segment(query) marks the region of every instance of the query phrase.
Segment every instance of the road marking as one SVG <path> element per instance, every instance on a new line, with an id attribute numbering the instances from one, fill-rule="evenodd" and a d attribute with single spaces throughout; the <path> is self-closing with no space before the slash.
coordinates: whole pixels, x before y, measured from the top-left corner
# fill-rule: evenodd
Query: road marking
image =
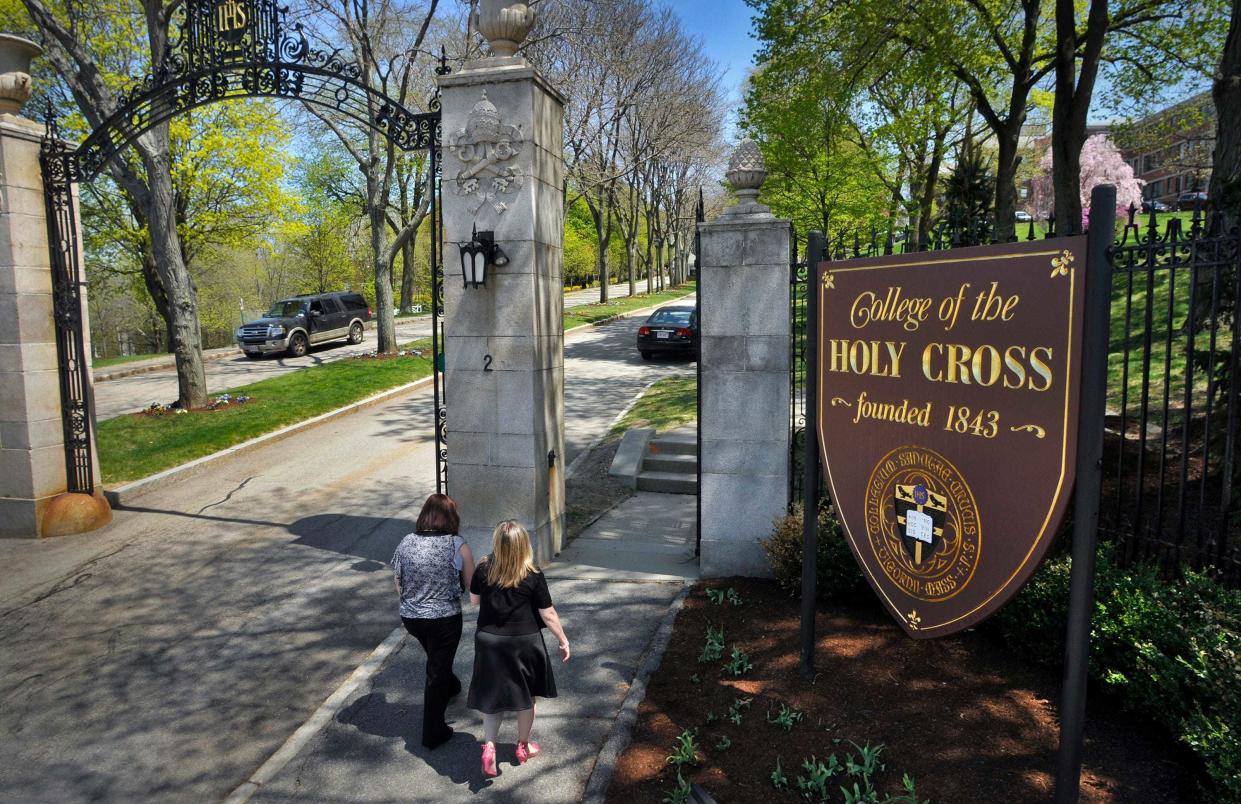
<path id="1" fill-rule="evenodd" d="M 236 788 L 225 800 L 225 804 L 244 804 L 266 784 L 276 777 L 315 737 L 327 727 L 354 694 L 365 685 L 369 685 L 371 681 L 405 640 L 406 633 L 403 627 L 397 627 L 319 708 L 306 722 L 302 724 L 270 758 L 247 780 Z"/>

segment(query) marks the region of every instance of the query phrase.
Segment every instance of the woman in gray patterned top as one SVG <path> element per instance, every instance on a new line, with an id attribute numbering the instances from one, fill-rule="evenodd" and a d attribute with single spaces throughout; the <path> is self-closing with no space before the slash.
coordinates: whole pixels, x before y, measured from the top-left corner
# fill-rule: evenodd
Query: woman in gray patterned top
<path id="1" fill-rule="evenodd" d="M 391 563 L 400 600 L 399 613 L 407 632 L 417 639 L 427 654 L 422 733 L 422 744 L 431 750 L 448 741 L 454 733 L 444 719 L 448 701 L 460 693 L 462 686 L 452 667 L 462 631 L 462 591 L 470 585 L 474 570 L 474 560 L 469 546 L 458 535 L 459 517 L 455 502 L 445 494 L 434 494 L 427 499 L 417 520 L 415 533 L 407 535 L 398 546 Z"/>

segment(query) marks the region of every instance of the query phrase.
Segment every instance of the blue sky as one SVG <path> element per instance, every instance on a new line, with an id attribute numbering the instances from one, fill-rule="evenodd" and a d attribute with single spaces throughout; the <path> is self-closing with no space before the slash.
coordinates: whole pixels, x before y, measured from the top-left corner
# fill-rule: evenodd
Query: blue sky
<path id="1" fill-rule="evenodd" d="M 723 82 L 730 109 L 734 110 L 741 104 L 739 89 L 752 64 L 752 57 L 757 45 L 750 35 L 752 10 L 741 0 L 665 0 L 665 4 L 680 17 L 687 32 L 701 40 L 706 54 L 726 71 Z M 729 120 L 729 130 L 731 135 L 733 120 Z"/>

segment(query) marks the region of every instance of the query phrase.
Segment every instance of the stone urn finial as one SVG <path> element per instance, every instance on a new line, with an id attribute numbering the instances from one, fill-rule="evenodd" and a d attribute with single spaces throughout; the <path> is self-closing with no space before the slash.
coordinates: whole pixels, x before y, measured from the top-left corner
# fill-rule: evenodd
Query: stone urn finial
<path id="1" fill-rule="evenodd" d="M 478 32 L 488 40 L 494 55 L 500 57 L 513 57 L 535 24 L 535 12 L 529 7 L 534 4 L 523 0 L 480 0 L 478 23 Z"/>
<path id="2" fill-rule="evenodd" d="M 738 198 L 738 202 L 729 212 L 733 214 L 760 214 L 771 212 L 768 208 L 758 203 L 759 192 L 768 174 L 763 155 L 757 143 L 747 137 L 739 143 L 730 160 L 726 177 Z"/>
<path id="3" fill-rule="evenodd" d="M 726 176 L 742 205 L 756 203 L 759 192 L 767 176 L 764 157 L 757 143 L 747 137 L 740 142 L 730 159 Z"/>
<path id="4" fill-rule="evenodd" d="M 24 38 L 10 34 L 0 33 L 0 113 L 19 114 L 23 105 L 31 96 L 33 89 L 30 73 L 31 61 L 43 53 L 43 49 L 36 43 Z"/>

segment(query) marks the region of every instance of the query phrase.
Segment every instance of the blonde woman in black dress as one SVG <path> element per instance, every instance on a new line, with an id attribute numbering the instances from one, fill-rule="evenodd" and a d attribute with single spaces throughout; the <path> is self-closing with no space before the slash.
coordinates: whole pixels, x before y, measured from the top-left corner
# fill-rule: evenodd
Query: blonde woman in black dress
<path id="1" fill-rule="evenodd" d="M 518 728 L 517 761 L 523 764 L 541 752 L 537 743 L 530 741 L 536 697 L 557 698 L 553 667 L 540 629 L 547 627 L 556 638 L 562 663 L 570 659 L 570 646 L 553 605 L 544 575 L 535 566 L 528 532 L 518 523 L 510 520 L 500 523 L 493 532 L 493 553 L 479 563 L 470 587 L 472 601 L 480 607 L 475 642 L 474 670 L 468 696 L 468 705 L 484 714 L 484 738 L 481 763 L 485 776 L 497 776 L 496 743 L 504 714 L 515 713 Z"/>

